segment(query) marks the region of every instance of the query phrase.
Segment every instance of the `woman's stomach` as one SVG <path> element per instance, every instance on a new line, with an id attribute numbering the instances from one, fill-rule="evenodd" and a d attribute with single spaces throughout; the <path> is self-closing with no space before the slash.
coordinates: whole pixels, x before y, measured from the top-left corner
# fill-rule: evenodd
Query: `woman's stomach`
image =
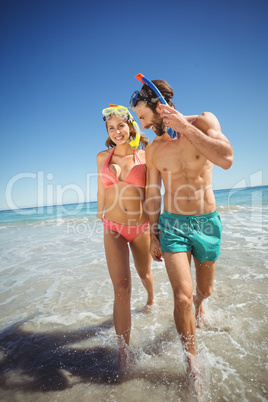
<path id="1" fill-rule="evenodd" d="M 119 223 L 126 225 L 137 225 L 144 222 L 149 218 L 144 210 L 145 190 L 142 188 L 133 186 L 126 183 L 119 183 L 110 187 L 106 191 L 106 196 L 105 217 L 110 220 Z"/>

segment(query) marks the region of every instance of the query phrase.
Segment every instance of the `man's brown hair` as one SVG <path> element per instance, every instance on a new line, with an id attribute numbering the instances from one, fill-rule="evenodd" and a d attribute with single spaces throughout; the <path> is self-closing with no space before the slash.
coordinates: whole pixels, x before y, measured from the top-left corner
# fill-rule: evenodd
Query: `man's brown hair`
<path id="1" fill-rule="evenodd" d="M 152 82 L 159 90 L 165 99 L 169 106 L 176 108 L 175 107 L 174 103 L 170 100 L 173 98 L 174 94 L 173 90 L 169 84 L 166 81 L 162 80 L 153 80 Z M 142 88 L 148 94 L 150 98 L 154 98 L 157 96 L 156 95 L 150 87 L 146 84 L 144 84 Z M 157 106 L 157 102 L 153 102 L 147 101 L 147 105 L 154 113 Z"/>

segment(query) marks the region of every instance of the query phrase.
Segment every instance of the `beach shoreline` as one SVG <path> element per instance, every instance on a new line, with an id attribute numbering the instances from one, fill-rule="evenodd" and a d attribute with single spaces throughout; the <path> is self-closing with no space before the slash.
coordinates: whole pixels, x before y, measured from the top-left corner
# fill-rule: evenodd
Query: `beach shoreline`
<path id="1" fill-rule="evenodd" d="M 142 312 L 146 296 L 131 259 L 132 283 L 132 327 L 130 347 L 134 356 L 135 365 L 123 379 L 117 378 L 116 355 L 116 338 L 112 321 L 113 291 L 107 269 L 102 236 L 102 223 L 94 217 L 77 216 L 58 219 L 20 220 L 2 223 L 0 232 L 1 242 L 0 329 L 0 377 L 1 401 L 89 401 L 93 400 L 108 401 L 196 401 L 193 391 L 187 385 L 183 354 L 174 323 L 172 290 L 163 263 L 152 262 L 155 281 L 156 304 L 149 315 Z M 239 203 L 230 206 L 218 205 L 217 209 L 221 216 L 223 227 L 221 254 L 217 264 L 214 292 L 205 305 L 208 320 L 204 328 L 197 330 L 197 349 L 205 384 L 205 400 L 212 401 L 217 400 L 266 401 L 268 396 L 267 369 L 267 340 L 268 232 L 268 200 L 266 186 L 260 195 L 260 191 L 249 193 L 255 204 L 249 205 L 240 197 Z M 196 275 L 192 264 L 193 280 Z"/>

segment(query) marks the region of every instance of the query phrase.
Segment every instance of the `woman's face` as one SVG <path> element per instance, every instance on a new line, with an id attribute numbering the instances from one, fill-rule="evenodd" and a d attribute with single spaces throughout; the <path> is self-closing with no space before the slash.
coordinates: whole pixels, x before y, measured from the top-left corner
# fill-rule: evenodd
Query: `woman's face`
<path id="1" fill-rule="evenodd" d="M 116 145 L 120 145 L 124 143 L 129 142 L 130 130 L 128 125 L 126 121 L 120 117 L 114 116 L 107 121 L 107 130 L 110 138 Z"/>

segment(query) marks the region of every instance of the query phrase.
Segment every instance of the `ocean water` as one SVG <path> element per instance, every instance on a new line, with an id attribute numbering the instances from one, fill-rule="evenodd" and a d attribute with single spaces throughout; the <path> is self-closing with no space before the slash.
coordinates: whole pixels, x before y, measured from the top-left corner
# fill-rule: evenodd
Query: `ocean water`
<path id="1" fill-rule="evenodd" d="M 196 401 L 197 397 L 187 381 L 182 350 L 174 324 L 172 291 L 163 262 L 152 262 L 155 281 L 156 304 L 150 313 L 145 314 L 142 310 L 147 298 L 131 259 L 132 281 L 132 327 L 130 348 L 134 356 L 134 364 L 129 372 L 122 376 L 118 376 L 116 365 L 116 338 L 112 320 L 113 292 L 107 269 L 102 238 L 103 234 L 101 222 L 95 218 L 97 203 L 83 204 L 0 212 L 0 251 L 1 259 L 0 276 L 0 375 L 1 401 L 105 401 L 128 402 L 151 401 L 155 402 Z M 208 323 L 196 333 L 198 357 L 204 382 L 203 401 L 268 401 L 268 327 L 267 323 L 268 297 L 268 186 L 241 189 L 216 191 L 217 209 L 222 218 L 223 228 L 221 255 L 218 261 L 213 294 L 205 303 Z M 193 280 L 195 281 L 194 265 L 192 267 Z"/>

